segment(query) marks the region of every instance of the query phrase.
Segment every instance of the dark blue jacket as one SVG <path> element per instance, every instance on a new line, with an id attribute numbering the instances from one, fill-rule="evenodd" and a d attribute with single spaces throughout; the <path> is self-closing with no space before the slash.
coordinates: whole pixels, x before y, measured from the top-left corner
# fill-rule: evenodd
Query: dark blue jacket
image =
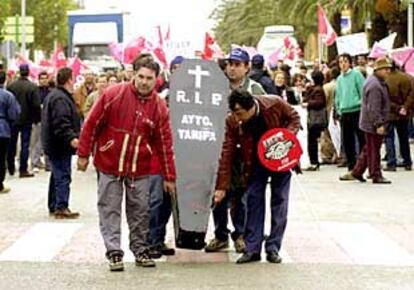
<path id="1" fill-rule="evenodd" d="M 42 143 L 45 153 L 51 157 L 56 156 L 73 155 L 77 151 L 69 144 L 74 138 L 79 138 L 80 130 L 80 120 L 75 103 L 70 93 L 62 87 L 57 88 L 52 90 L 46 98 L 42 112 L 42 128 L 41 132 L 42 136 Z"/>
<path id="2" fill-rule="evenodd" d="M 250 74 L 249 77 L 250 78 L 262 85 L 263 88 L 267 94 L 273 95 L 277 95 L 276 87 L 275 86 L 273 82 L 267 72 L 263 70 L 253 69 Z"/>
<path id="3" fill-rule="evenodd" d="M 17 101 L 13 94 L 6 90 L 0 85 L 0 138 L 10 138 L 10 128 L 13 124 L 17 120 L 19 116 L 21 111 L 20 106 Z"/>

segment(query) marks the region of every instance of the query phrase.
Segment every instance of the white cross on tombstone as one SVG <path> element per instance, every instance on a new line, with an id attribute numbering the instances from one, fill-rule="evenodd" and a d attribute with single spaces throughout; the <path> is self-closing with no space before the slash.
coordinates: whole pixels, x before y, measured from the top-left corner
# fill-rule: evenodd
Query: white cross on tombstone
<path id="1" fill-rule="evenodd" d="M 196 66 L 195 70 L 188 70 L 188 73 L 191 75 L 195 75 L 195 87 L 198 89 L 202 88 L 201 87 L 201 77 L 204 76 L 210 76 L 210 75 L 209 71 L 203 71 L 200 65 L 196 65 Z"/>

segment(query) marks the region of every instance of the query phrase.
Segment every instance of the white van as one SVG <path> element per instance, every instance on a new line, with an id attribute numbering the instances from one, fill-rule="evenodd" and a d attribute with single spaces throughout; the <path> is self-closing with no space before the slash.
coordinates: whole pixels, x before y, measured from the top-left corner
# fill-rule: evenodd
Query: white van
<path id="1" fill-rule="evenodd" d="M 294 27 L 290 25 L 275 25 L 273 26 L 269 26 L 265 27 L 264 32 L 257 46 L 258 53 L 262 54 L 266 60 L 270 54 L 275 51 L 275 49 L 284 45 L 284 38 L 287 36 L 294 36 Z"/>

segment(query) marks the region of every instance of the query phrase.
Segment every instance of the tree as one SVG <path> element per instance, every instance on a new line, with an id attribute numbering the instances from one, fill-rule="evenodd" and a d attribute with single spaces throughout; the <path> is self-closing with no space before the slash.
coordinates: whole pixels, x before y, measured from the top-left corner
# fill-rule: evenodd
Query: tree
<path id="1" fill-rule="evenodd" d="M 48 54 L 53 50 L 55 40 L 64 46 L 67 44 L 67 10 L 76 9 L 78 4 L 73 0 L 26 0 L 26 15 L 34 17 L 34 34 L 35 42 L 28 47 L 44 51 Z M 11 1 L 4 1 L 10 3 L 9 15 L 21 14 L 21 0 L 13 0 Z"/>

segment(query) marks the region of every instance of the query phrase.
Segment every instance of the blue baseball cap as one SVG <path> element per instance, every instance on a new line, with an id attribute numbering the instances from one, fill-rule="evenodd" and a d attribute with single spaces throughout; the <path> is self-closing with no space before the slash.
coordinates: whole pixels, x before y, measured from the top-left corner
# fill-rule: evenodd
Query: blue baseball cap
<path id="1" fill-rule="evenodd" d="M 182 56 L 177 56 L 171 61 L 170 66 L 171 68 L 174 65 L 180 64 L 184 61 L 184 57 Z"/>
<path id="2" fill-rule="evenodd" d="M 244 62 L 250 62 L 250 58 L 248 53 L 244 50 L 240 48 L 236 48 L 232 50 L 228 58 L 226 59 L 229 60 Z"/>
<path id="3" fill-rule="evenodd" d="M 263 55 L 259 54 L 257 54 L 252 57 L 252 61 L 251 61 L 253 65 L 263 65 L 264 63 L 264 59 Z"/>

